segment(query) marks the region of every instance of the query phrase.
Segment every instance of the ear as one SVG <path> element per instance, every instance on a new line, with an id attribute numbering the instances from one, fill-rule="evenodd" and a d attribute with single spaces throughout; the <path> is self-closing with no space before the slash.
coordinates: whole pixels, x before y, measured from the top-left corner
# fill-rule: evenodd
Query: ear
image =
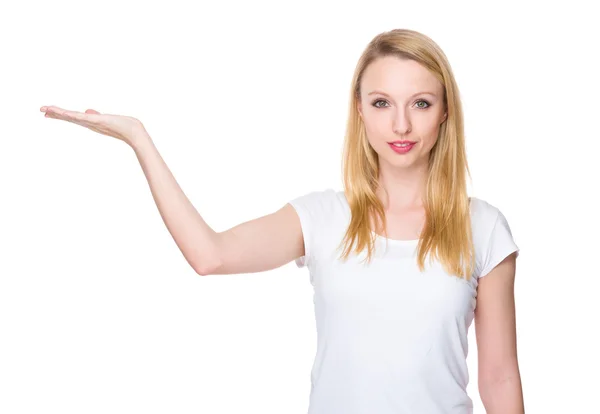
<path id="1" fill-rule="evenodd" d="M 362 110 L 362 104 L 361 100 L 357 100 L 357 106 L 359 114 L 361 118 L 363 117 Z"/>

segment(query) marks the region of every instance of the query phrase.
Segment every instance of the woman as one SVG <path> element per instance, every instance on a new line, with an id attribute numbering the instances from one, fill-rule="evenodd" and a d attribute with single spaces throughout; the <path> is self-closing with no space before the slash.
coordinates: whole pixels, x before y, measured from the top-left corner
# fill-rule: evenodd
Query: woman
<path id="1" fill-rule="evenodd" d="M 189 202 L 160 156 L 142 123 L 133 117 L 101 114 L 91 109 L 83 113 L 42 106 L 47 117 L 66 120 L 119 139 L 131 146 L 139 159 L 164 222 L 190 265 L 201 275 L 248 273 L 274 269 L 294 260 L 299 267 L 307 266 L 313 287 L 318 340 L 316 357 L 312 369 L 309 414 L 472 413 L 472 401 L 465 391 L 470 377 L 466 366 L 468 329 L 474 318 L 478 353 L 478 387 L 487 413 L 524 413 L 517 355 L 513 288 L 518 250 L 506 219 L 498 208 L 466 193 L 468 168 L 459 93 L 449 63 L 439 46 L 426 36 L 415 31 L 397 29 L 382 33 L 370 42 L 358 61 L 351 87 L 349 116 L 344 146 L 344 191 L 325 189 L 300 196 L 273 213 L 218 233 L 210 228 Z"/>

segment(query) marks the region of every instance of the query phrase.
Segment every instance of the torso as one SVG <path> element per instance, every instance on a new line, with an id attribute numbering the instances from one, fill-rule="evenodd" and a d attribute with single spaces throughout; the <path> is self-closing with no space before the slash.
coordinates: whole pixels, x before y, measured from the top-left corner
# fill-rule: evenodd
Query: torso
<path id="1" fill-rule="evenodd" d="M 315 317 L 317 326 L 317 350 L 311 373 L 310 414 L 333 413 L 356 414 L 368 413 L 389 414 L 402 412 L 464 414 L 472 412 L 472 402 L 466 390 L 470 378 L 466 361 L 468 329 L 472 321 L 476 302 L 476 278 L 469 281 L 449 275 L 437 260 L 426 262 L 424 270 L 417 267 L 417 244 L 425 219 L 424 209 L 386 212 L 386 231 L 376 233 L 396 242 L 386 243 L 378 239 L 372 262 L 364 263 L 366 251 L 350 255 L 346 261 L 339 260 L 339 245 L 351 219 L 349 206 L 342 192 L 338 193 L 313 228 L 319 236 L 312 239 L 311 283 L 314 288 Z"/>
<path id="2" fill-rule="evenodd" d="M 419 239 L 422 230 L 425 223 L 425 211 L 423 207 L 418 209 L 408 210 L 393 213 L 387 212 L 386 217 L 387 225 L 386 229 L 387 231 L 385 235 L 381 229 L 374 232 L 383 237 L 395 240 L 414 240 Z"/>

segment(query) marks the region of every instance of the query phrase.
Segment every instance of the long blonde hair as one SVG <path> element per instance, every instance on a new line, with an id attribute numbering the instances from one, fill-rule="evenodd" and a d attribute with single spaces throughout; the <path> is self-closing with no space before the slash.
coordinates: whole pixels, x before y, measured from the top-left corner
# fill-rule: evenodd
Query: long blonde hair
<path id="1" fill-rule="evenodd" d="M 437 141 L 430 153 L 424 205 L 426 221 L 418 243 L 417 265 L 423 273 L 427 254 L 436 258 L 447 273 L 469 280 L 474 269 L 474 248 L 472 238 L 470 216 L 470 199 L 467 194 L 467 175 L 471 178 L 466 156 L 462 108 L 457 85 L 449 63 L 444 53 L 434 41 L 425 35 L 409 29 L 394 29 L 377 35 L 368 45 L 360 57 L 352 79 L 348 119 L 343 148 L 343 172 L 344 190 L 351 212 L 351 220 L 339 248 L 343 248 L 342 258 L 346 260 L 351 252 L 361 253 L 367 247 L 367 259 L 370 263 L 373 254 L 376 235 L 371 232 L 369 215 L 373 213 L 386 230 L 385 209 L 375 193 L 379 185 L 379 162 L 377 154 L 368 142 L 363 121 L 358 112 L 361 79 L 366 68 L 377 58 L 391 56 L 414 60 L 429 70 L 444 85 L 444 101 L 447 112 L 447 119 L 441 124 Z"/>

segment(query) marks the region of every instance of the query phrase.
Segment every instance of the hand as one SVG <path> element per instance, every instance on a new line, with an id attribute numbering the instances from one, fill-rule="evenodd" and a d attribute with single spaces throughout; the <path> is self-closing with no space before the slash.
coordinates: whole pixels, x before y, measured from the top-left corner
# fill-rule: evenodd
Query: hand
<path id="1" fill-rule="evenodd" d="M 135 137 L 146 133 L 144 126 L 138 119 L 132 117 L 126 116 L 107 114 L 103 114 L 92 109 L 87 109 L 84 113 L 66 110 L 55 106 L 42 106 L 39 111 L 45 112 L 45 116 L 51 118 L 64 120 L 87 128 L 98 133 L 116 138 L 132 146 Z"/>

